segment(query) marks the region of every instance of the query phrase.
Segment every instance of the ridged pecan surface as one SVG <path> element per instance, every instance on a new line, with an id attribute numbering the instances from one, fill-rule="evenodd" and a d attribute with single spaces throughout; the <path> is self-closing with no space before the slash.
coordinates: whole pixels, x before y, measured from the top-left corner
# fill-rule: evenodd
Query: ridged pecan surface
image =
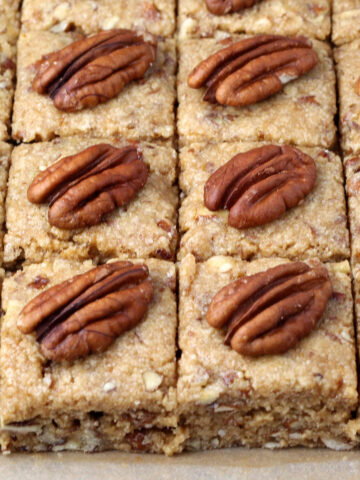
<path id="1" fill-rule="evenodd" d="M 56 361 L 73 360 L 90 354 L 103 352 L 124 332 L 135 327 L 145 315 L 153 296 L 153 288 L 146 265 L 127 262 L 117 262 L 100 266 L 55 286 L 43 292 L 26 305 L 22 311 L 18 320 L 18 327 L 22 333 L 28 334 L 35 331 L 41 351 L 46 358 Z"/>
<path id="2" fill-rule="evenodd" d="M 28 189 L 28 199 L 33 203 L 50 202 L 48 218 L 51 225 L 64 229 L 74 229 L 94 225 L 100 223 L 104 216 L 116 208 L 128 204 L 145 184 L 148 177 L 148 169 L 142 158 L 141 153 L 133 146 L 117 148 L 107 144 L 99 144 L 88 148 L 75 155 L 63 158 L 37 176 Z"/>
<path id="3" fill-rule="evenodd" d="M 52 99 L 56 108 L 68 112 L 73 112 L 105 102 L 117 96 L 127 84 L 134 80 L 142 79 L 156 57 L 156 44 L 143 41 L 143 37 L 132 31 L 119 29 L 101 32 L 91 37 L 86 37 L 69 45 L 61 50 L 46 55 L 40 60 L 37 74 L 33 82 L 33 89 L 40 94 L 48 93 Z"/>
<path id="4" fill-rule="evenodd" d="M 332 287 L 327 270 L 321 264 L 312 268 L 301 262 L 283 264 L 254 275 L 241 278 L 224 287 L 212 300 L 207 313 L 207 320 L 210 325 L 216 328 L 227 326 L 226 344 L 230 344 L 233 349 L 242 355 L 255 356 L 283 353 L 296 345 L 299 341 L 310 333 L 324 313 L 328 301 L 332 293 Z"/>
<path id="5" fill-rule="evenodd" d="M 317 53 L 313 50 L 311 41 L 304 37 L 287 37 L 271 35 L 257 35 L 232 44 L 216 53 L 203 61 L 190 73 L 188 80 L 189 86 L 193 88 L 207 87 L 204 100 L 209 102 L 232 106 L 245 106 L 261 101 L 282 90 L 283 86 L 287 83 L 310 71 L 317 64 L 318 58 Z"/>
<path id="6" fill-rule="evenodd" d="M 314 187 L 316 180 L 316 166 L 312 158 L 294 147 L 284 146 L 267 145 L 237 155 L 215 172 L 206 183 L 204 191 L 204 202 L 206 207 L 213 211 L 225 208 L 229 210 L 228 224 L 236 228 L 246 228 L 266 224 L 280 217 L 289 209 L 299 204 Z"/>
<path id="7" fill-rule="evenodd" d="M 222 15 L 233 12 L 236 12 L 252 6 L 262 0 L 205 0 L 208 10 L 212 13 L 216 15 Z"/>

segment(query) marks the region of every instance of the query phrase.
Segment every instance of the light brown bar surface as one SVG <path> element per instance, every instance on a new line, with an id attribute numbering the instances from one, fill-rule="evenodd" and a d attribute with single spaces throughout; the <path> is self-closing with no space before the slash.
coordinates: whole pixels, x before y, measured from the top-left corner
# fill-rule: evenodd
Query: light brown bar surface
<path id="1" fill-rule="evenodd" d="M 295 0 L 263 0 L 252 7 L 234 13 L 222 15 L 215 15 L 209 12 L 204 0 L 179 0 L 179 30 L 181 39 L 188 37 L 210 37 L 219 35 L 223 32 L 236 33 L 250 33 L 254 34 L 265 33 L 288 35 L 303 35 L 324 40 L 330 35 L 330 0 L 303 1 Z"/>
<path id="2" fill-rule="evenodd" d="M 57 33 L 67 31 L 72 27 L 87 34 L 107 29 L 118 28 L 127 28 L 148 31 L 154 35 L 170 36 L 174 33 L 175 25 L 175 0 L 96 0 L 24 0 L 22 10 L 22 18 L 23 28 L 30 30 L 50 30 Z"/>
<path id="3" fill-rule="evenodd" d="M 12 146 L 4 142 L 0 142 L 0 263 L 2 263 L 3 257 L 3 238 L 4 234 L 5 212 L 5 200 L 7 189 L 7 184 L 8 174 L 10 162 L 10 158 Z"/>
<path id="4" fill-rule="evenodd" d="M 340 45 L 351 41 L 360 37 L 360 0 L 333 0 L 332 39 L 335 44 Z"/>
<path id="5" fill-rule="evenodd" d="M 10 121 L 10 116 L 14 93 L 14 80 L 16 68 L 16 48 L 7 41 L 4 36 L 0 35 L 0 141 L 8 139 L 9 135 Z"/>
<path id="6" fill-rule="evenodd" d="M 16 43 L 19 32 L 19 16 L 20 18 L 19 9 L 20 0 L 0 0 L 0 39 L 8 42 L 13 45 Z"/>
<path id="7" fill-rule="evenodd" d="M 360 155 L 351 155 L 344 158 L 345 165 L 346 181 L 346 189 L 348 205 L 348 214 L 351 243 L 351 255 L 353 267 L 360 264 Z"/>
<path id="8" fill-rule="evenodd" d="M 337 64 L 338 87 L 339 93 L 340 119 L 339 123 L 341 136 L 341 146 L 346 153 L 353 152 L 357 153 L 360 152 L 360 39 L 335 49 L 334 53 Z"/>

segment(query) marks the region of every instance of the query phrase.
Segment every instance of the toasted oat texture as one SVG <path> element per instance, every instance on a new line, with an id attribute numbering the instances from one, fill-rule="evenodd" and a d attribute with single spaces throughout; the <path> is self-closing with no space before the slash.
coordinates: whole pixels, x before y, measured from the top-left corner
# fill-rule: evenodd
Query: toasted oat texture
<path id="1" fill-rule="evenodd" d="M 289 35 L 297 35 L 301 34 L 322 40 L 328 37 L 330 33 L 330 0 L 315 0 L 307 2 L 296 0 L 264 0 L 251 7 L 235 13 L 217 16 L 210 13 L 207 8 L 204 0 L 179 0 L 179 30 L 181 39 L 192 37 L 219 37 L 223 32 L 234 33 L 267 33 Z"/>
<path id="2" fill-rule="evenodd" d="M 53 261 L 29 266 L 6 279 L 3 291 L 3 304 L 6 314 L 2 324 L 1 367 L 2 449 L 7 450 L 47 451 L 74 450 L 95 451 L 109 449 L 173 453 L 178 450 L 183 436 L 175 437 L 177 418 L 175 413 L 176 401 L 175 341 L 176 327 L 176 305 L 174 292 L 176 284 L 175 266 L 168 262 L 153 260 L 146 261 L 154 287 L 154 297 L 146 316 L 136 328 L 120 336 L 106 352 L 90 356 L 67 364 L 46 362 L 42 356 L 34 336 L 22 334 L 17 327 L 17 318 L 24 305 L 43 290 L 92 268 L 91 262 L 78 263 L 57 259 Z"/>
<path id="3" fill-rule="evenodd" d="M 0 264 L 2 263 L 3 257 L 3 238 L 4 234 L 5 212 L 5 202 L 7 183 L 10 160 L 11 151 L 12 147 L 10 145 L 0 141 Z"/>
<path id="4" fill-rule="evenodd" d="M 180 164 L 181 168 L 180 185 L 184 193 L 184 198 L 181 205 L 179 223 L 183 236 L 181 240 L 179 258 L 182 259 L 187 253 L 191 253 L 198 259 L 202 261 L 214 255 L 238 255 L 245 259 L 275 256 L 300 260 L 311 256 L 318 257 L 323 261 L 349 259 L 349 237 L 347 229 L 346 209 L 344 196 L 342 164 L 339 158 L 331 152 L 321 149 L 301 149 L 314 158 L 317 170 L 317 178 L 315 187 L 302 203 L 289 210 L 278 219 L 267 224 L 247 229 L 237 229 L 228 225 L 228 210 L 209 211 L 204 204 L 204 186 L 211 174 L 237 154 L 260 146 L 259 144 L 235 143 L 218 145 L 198 144 L 182 148 L 180 155 Z"/>
<path id="5" fill-rule="evenodd" d="M 199 141 L 219 142 L 224 141 L 265 141 L 296 144 L 302 146 L 318 146 L 329 147 L 335 142 L 335 133 L 334 116 L 336 112 L 335 75 L 329 47 L 324 43 L 313 40 L 313 45 L 319 56 L 319 63 L 312 71 L 298 79 L 285 85 L 283 91 L 262 102 L 246 107 L 232 107 L 210 104 L 203 100 L 205 89 L 193 89 L 188 86 L 187 81 L 190 72 L 203 60 L 231 43 L 231 39 L 220 42 L 212 39 L 180 41 L 180 58 L 178 84 L 179 107 L 178 114 L 178 128 L 181 145 Z M 247 37 L 243 36 L 233 36 L 233 42 Z"/>
<path id="6" fill-rule="evenodd" d="M 333 0 L 332 33 L 332 39 L 335 44 L 340 45 L 360 37 L 360 0 Z"/>
<path id="7" fill-rule="evenodd" d="M 12 264 L 23 260 L 27 263 L 39 262 L 57 255 L 67 259 L 83 259 L 92 258 L 97 261 L 120 255 L 132 257 L 157 257 L 163 259 L 170 259 L 174 257 L 177 240 L 176 222 L 177 216 L 176 210 L 178 201 L 177 190 L 173 185 L 175 178 L 176 152 L 171 148 L 144 143 L 139 145 L 145 162 L 150 168 L 150 174 L 145 186 L 128 205 L 122 208 L 117 208 L 98 225 L 76 230 L 64 230 L 51 226 L 48 220 L 48 204 L 32 204 L 27 198 L 27 190 L 36 175 L 61 158 L 74 154 L 92 145 L 99 143 L 108 143 L 120 147 L 129 143 L 123 140 L 93 139 L 74 137 L 54 141 L 16 147 L 13 152 L 7 200 L 7 232 L 5 242 L 5 263 Z"/>
<path id="8" fill-rule="evenodd" d="M 249 263 L 235 258 L 218 256 L 197 264 L 193 255 L 187 255 L 180 265 L 180 311 L 179 342 L 182 353 L 179 363 L 178 398 L 181 424 L 189 429 L 185 448 L 194 450 L 242 445 L 275 448 L 300 445 L 307 446 L 325 446 L 338 449 L 350 449 L 355 439 L 347 424 L 357 404 L 355 353 L 350 267 L 347 261 L 327 265 L 333 286 L 334 293 L 322 318 L 311 334 L 286 353 L 254 359 L 240 355 L 224 344 L 224 332 L 210 326 L 205 317 L 210 300 L 221 288 L 239 277 L 263 271 L 287 261 L 273 258 L 257 260 Z M 309 265 L 316 265 L 318 260 L 310 259 Z"/>
<path id="9" fill-rule="evenodd" d="M 0 141 L 8 139 L 9 135 L 8 132 L 10 124 L 10 114 L 13 100 L 14 90 L 14 79 L 16 67 L 16 48 L 12 45 L 0 35 Z"/>
<path id="10" fill-rule="evenodd" d="M 96 136 L 107 136 L 120 135 L 134 139 L 168 139 L 174 134 L 175 71 L 176 65 L 174 40 L 159 40 L 158 45 L 157 59 L 142 80 L 130 83 L 116 98 L 95 107 L 71 114 L 57 110 L 48 96 L 36 93 L 32 88 L 32 82 L 36 73 L 35 63 L 45 54 L 61 49 L 78 38 L 77 34 L 56 34 L 49 32 L 27 32 L 20 35 L 18 46 L 18 77 L 13 116 L 13 138 L 27 142 L 34 140 L 48 140 L 56 136 L 69 136 L 79 134 L 86 134 Z"/>
<path id="11" fill-rule="evenodd" d="M 7 41 L 11 44 L 15 44 L 19 33 L 19 19 L 20 15 L 18 9 L 19 11 L 19 6 L 20 0 L 0 0 L 0 39 Z"/>
<path id="12" fill-rule="evenodd" d="M 168 37 L 174 33 L 175 25 L 175 0 L 96 0 L 24 0 L 22 10 L 22 18 L 23 28 L 30 30 L 50 30 L 57 33 L 67 31 L 72 27 L 87 34 L 96 32 L 100 30 L 116 28 L 127 28 L 147 31 L 153 34 Z"/>
<path id="13" fill-rule="evenodd" d="M 344 45 L 334 50 L 335 57 L 337 64 L 338 85 L 339 93 L 340 115 L 341 146 L 346 153 L 352 152 L 356 153 L 360 151 L 360 39 L 348 44 Z"/>
<path id="14" fill-rule="evenodd" d="M 351 244 L 351 253 L 353 266 L 360 264 L 360 155 L 351 155 L 345 158 L 346 188 L 348 204 L 348 210 Z"/>

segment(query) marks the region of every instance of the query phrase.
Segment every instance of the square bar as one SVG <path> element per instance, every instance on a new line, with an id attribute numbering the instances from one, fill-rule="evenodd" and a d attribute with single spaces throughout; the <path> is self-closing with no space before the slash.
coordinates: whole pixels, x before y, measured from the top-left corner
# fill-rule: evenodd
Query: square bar
<path id="1" fill-rule="evenodd" d="M 30 203 L 27 197 L 27 189 L 38 174 L 62 158 L 78 153 L 95 144 L 106 143 L 118 147 L 128 145 L 129 141 L 118 139 L 92 139 L 74 136 L 69 138 L 56 139 L 51 142 L 38 143 L 18 146 L 13 150 L 7 199 L 7 214 L 6 218 L 7 232 L 5 242 L 5 261 L 9 266 L 20 262 L 35 263 L 59 255 L 65 258 L 81 260 L 92 258 L 96 261 L 105 261 L 110 258 L 123 255 L 135 258 L 155 257 L 168 260 L 174 258 L 177 241 L 177 231 L 176 227 L 178 198 L 177 189 L 173 184 L 175 180 L 176 152 L 170 147 L 144 143 L 137 144 L 145 163 L 149 167 L 150 173 L 145 185 L 128 204 L 121 208 L 117 208 L 103 218 L 100 224 L 73 230 L 66 230 L 50 225 L 48 218 L 48 203 L 42 204 Z"/>
<path id="2" fill-rule="evenodd" d="M 153 260 L 146 261 L 154 287 L 154 297 L 144 319 L 133 329 L 124 333 L 104 352 L 69 362 L 48 362 L 41 354 L 34 335 L 23 335 L 17 327 L 17 319 L 23 307 L 43 290 L 93 268 L 91 261 L 81 263 L 68 261 L 58 258 L 53 261 L 29 266 L 6 278 L 3 290 L 3 308 L 7 312 L 2 322 L 1 363 L 2 378 L 1 391 L 2 427 L 1 439 L 3 451 L 44 451 L 81 450 L 89 452 L 112 449 L 130 451 L 173 453 L 178 450 L 181 437 L 175 435 L 177 425 L 176 406 L 176 367 L 175 362 L 176 304 L 174 291 L 176 286 L 175 266 L 168 262 Z"/>
<path id="3" fill-rule="evenodd" d="M 208 325 L 205 317 L 209 304 L 216 293 L 232 281 L 246 275 L 251 275 L 286 262 L 284 259 L 261 259 L 250 262 L 223 256 L 214 257 L 203 263 L 197 263 L 191 254 L 183 259 L 180 268 L 180 281 L 179 342 L 182 353 L 179 364 L 178 397 L 181 424 L 188 432 L 185 448 L 191 450 L 240 446 L 279 448 L 292 446 L 325 447 L 346 450 L 355 445 L 354 430 L 347 425 L 357 405 L 357 384 L 350 266 L 347 261 L 327 265 L 334 292 L 320 321 L 311 333 L 286 353 L 255 358 L 243 356 L 224 344 L 224 332 Z M 306 262 L 310 265 L 318 265 L 318 260 L 311 259 Z"/>
<path id="4" fill-rule="evenodd" d="M 200 262 L 214 255 L 228 255 L 239 256 L 245 259 L 274 256 L 295 259 L 305 259 L 311 257 L 317 257 L 324 261 L 337 261 L 349 258 L 350 254 L 347 224 L 343 172 L 341 159 L 330 151 L 322 149 L 300 149 L 314 159 L 317 171 L 317 178 L 315 186 L 311 193 L 305 197 L 301 203 L 287 211 L 278 219 L 266 224 L 249 228 L 238 229 L 228 225 L 228 210 L 211 211 L 204 206 L 204 186 L 208 179 L 216 170 L 238 154 L 260 146 L 259 144 L 243 143 L 221 143 L 217 145 L 205 144 L 194 144 L 180 150 L 180 164 L 181 168 L 180 183 L 184 196 L 180 210 L 179 226 L 182 233 L 179 258 L 183 258 L 188 253 L 192 253 Z"/>
<path id="5" fill-rule="evenodd" d="M 102 104 L 73 113 L 68 113 L 57 109 L 49 96 L 36 93 L 31 86 L 36 73 L 35 63 L 45 54 L 59 50 L 76 40 L 76 34 L 67 33 L 59 34 L 37 31 L 33 32 L 23 32 L 20 36 L 18 44 L 18 56 L 17 85 L 15 97 L 13 120 L 13 139 L 26 142 L 52 139 L 56 136 L 72 136 L 78 134 L 86 134 L 98 137 L 115 136 L 121 135 L 135 140 L 144 139 L 168 140 L 174 133 L 175 72 L 176 64 L 175 44 L 173 40 L 159 39 L 156 60 L 143 79 L 127 85 L 118 96 Z"/>
<path id="6" fill-rule="evenodd" d="M 335 76 L 330 47 L 324 43 L 313 40 L 313 46 L 318 54 L 319 61 L 316 67 L 307 74 L 285 85 L 283 91 L 261 102 L 244 107 L 234 107 L 211 104 L 203 100 L 205 88 L 193 89 L 188 86 L 188 76 L 199 63 L 218 51 L 246 37 L 242 36 L 235 36 L 222 41 L 211 39 L 189 40 L 180 42 L 179 53 L 180 57 L 178 83 L 179 108 L 178 113 L 178 131 L 181 145 L 202 141 L 214 143 L 234 141 L 266 141 L 278 143 L 289 143 L 301 146 L 320 146 L 328 148 L 334 144 L 336 136 L 334 118 L 336 111 Z"/>

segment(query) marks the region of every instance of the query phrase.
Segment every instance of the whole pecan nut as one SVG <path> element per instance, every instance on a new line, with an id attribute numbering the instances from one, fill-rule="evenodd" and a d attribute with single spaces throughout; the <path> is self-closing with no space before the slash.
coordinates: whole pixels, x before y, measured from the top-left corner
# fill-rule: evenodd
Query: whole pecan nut
<path id="1" fill-rule="evenodd" d="M 232 44 L 216 53 L 200 63 L 189 75 L 188 83 L 191 88 L 207 87 L 204 100 L 209 102 L 232 106 L 245 106 L 261 101 L 282 90 L 283 86 L 287 83 L 310 71 L 318 63 L 318 57 L 312 46 L 311 41 L 304 37 L 287 37 L 271 35 L 258 35 Z"/>
<path id="2" fill-rule="evenodd" d="M 210 325 L 216 328 L 228 327 L 225 342 L 240 354 L 251 356 L 257 356 L 283 353 L 296 345 L 299 341 L 310 333 L 324 313 L 328 301 L 332 293 L 332 285 L 326 268 L 321 265 L 312 268 L 301 262 L 283 264 L 251 276 L 246 276 L 227 285 L 213 298 L 207 313 L 207 320 Z"/>
<path id="3" fill-rule="evenodd" d="M 64 229 L 74 229 L 94 225 L 100 223 L 103 217 L 118 207 L 128 204 L 145 184 L 148 177 L 148 169 L 143 160 L 141 153 L 133 146 L 117 148 L 107 144 L 99 144 L 88 148 L 75 155 L 63 158 L 38 175 L 28 189 L 28 198 L 30 202 L 37 203 L 50 202 L 48 217 L 51 225 Z"/>
<path id="4" fill-rule="evenodd" d="M 289 146 L 266 145 L 237 155 L 215 172 L 207 181 L 204 191 L 204 203 L 207 208 L 214 211 L 224 208 L 229 210 L 228 224 L 236 228 L 247 228 L 265 224 L 279 218 L 289 209 L 299 204 L 312 190 L 316 181 L 316 167 L 313 159 L 299 150 Z"/>
<path id="5" fill-rule="evenodd" d="M 39 62 L 39 68 L 33 82 L 33 89 L 40 94 L 48 93 L 52 99 L 56 108 L 68 112 L 73 112 L 105 102 L 118 95 L 129 82 L 142 78 L 154 61 L 156 56 L 156 43 L 145 42 L 143 37 L 132 31 L 119 29 L 106 31 L 93 36 L 84 38 L 69 45 L 61 50 L 43 56 Z"/>
<path id="6" fill-rule="evenodd" d="M 253 6 L 261 0 L 205 0 L 208 10 L 212 13 L 216 15 L 223 15 L 228 13 L 240 11 L 244 9 Z"/>
<path id="7" fill-rule="evenodd" d="M 18 318 L 18 327 L 22 333 L 28 334 L 35 331 L 41 351 L 46 358 L 56 361 L 73 360 L 90 354 L 103 352 L 124 332 L 135 327 L 145 315 L 153 296 L 153 287 L 147 266 L 143 264 L 134 265 L 130 262 L 118 262 L 100 266 L 55 286 L 43 292 L 26 305 Z"/>

